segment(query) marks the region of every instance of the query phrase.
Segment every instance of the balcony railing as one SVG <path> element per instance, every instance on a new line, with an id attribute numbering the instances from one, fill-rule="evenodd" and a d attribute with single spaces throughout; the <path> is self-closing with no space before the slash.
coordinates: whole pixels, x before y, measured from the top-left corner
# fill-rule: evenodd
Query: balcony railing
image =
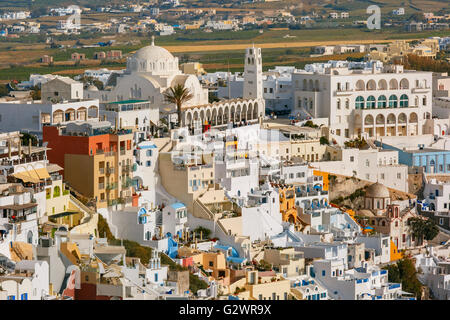
<path id="1" fill-rule="evenodd" d="M 126 150 L 125 149 L 121 149 L 120 151 L 120 155 L 125 155 L 126 154 Z"/>
<path id="2" fill-rule="evenodd" d="M 99 183 L 98 188 L 99 189 L 101 190 L 105 188 L 105 184 L 103 183 Z"/>
<path id="3" fill-rule="evenodd" d="M 105 168 L 99 168 L 99 173 L 103 175 L 105 172 Z"/>
<path id="4" fill-rule="evenodd" d="M 106 172 L 107 175 L 114 174 L 115 170 L 114 171 L 114 167 L 107 167 Z"/>
<path id="5" fill-rule="evenodd" d="M 106 187 L 107 190 L 112 190 L 117 188 L 117 183 L 109 183 L 111 184 L 107 184 Z"/>

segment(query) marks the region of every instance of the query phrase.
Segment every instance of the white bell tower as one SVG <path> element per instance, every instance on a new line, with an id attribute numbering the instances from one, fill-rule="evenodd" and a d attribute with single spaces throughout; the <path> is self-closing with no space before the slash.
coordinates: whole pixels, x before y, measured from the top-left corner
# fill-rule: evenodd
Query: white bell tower
<path id="1" fill-rule="evenodd" d="M 243 99 L 263 99 L 263 95 L 262 70 L 262 60 L 261 49 L 254 46 L 246 49 L 245 62 L 244 74 L 244 78 Z"/>

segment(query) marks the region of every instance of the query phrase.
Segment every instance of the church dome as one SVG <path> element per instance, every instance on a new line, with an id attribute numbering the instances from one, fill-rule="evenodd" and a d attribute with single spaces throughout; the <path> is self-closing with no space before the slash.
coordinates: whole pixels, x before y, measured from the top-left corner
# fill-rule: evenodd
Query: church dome
<path id="1" fill-rule="evenodd" d="M 127 73 L 131 74 L 134 73 L 147 73 L 153 75 L 158 75 L 167 76 L 179 74 L 178 62 L 178 58 L 173 56 L 167 49 L 154 45 L 154 40 L 152 39 L 151 45 L 142 48 L 135 52 L 132 56 L 128 58 L 127 65 Z"/>
<path id="2" fill-rule="evenodd" d="M 170 60 L 174 60 L 174 56 L 166 49 L 152 44 L 152 45 L 144 47 L 138 50 L 133 56 L 134 58 L 142 60 L 149 60 L 154 61 L 162 59 Z"/>
<path id="3" fill-rule="evenodd" d="M 390 198 L 390 194 L 388 188 L 386 187 L 382 184 L 377 182 L 369 186 L 366 191 L 366 195 L 364 196 L 371 198 Z"/>

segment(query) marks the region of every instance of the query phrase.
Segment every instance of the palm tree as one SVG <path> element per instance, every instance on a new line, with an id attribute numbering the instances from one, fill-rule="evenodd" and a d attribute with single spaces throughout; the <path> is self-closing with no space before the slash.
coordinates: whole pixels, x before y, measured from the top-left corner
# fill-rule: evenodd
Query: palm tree
<path id="1" fill-rule="evenodd" d="M 182 105 L 186 102 L 190 100 L 194 97 L 192 93 L 190 93 L 189 89 L 185 88 L 183 84 L 177 84 L 173 87 L 170 87 L 164 94 L 165 97 L 168 102 L 176 104 L 178 116 L 178 122 L 180 128 L 181 126 L 181 116 Z"/>

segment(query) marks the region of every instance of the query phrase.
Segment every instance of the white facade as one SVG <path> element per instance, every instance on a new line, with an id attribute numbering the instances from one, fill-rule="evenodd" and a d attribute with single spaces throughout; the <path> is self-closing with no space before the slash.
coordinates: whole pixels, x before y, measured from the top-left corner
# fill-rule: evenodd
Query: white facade
<path id="1" fill-rule="evenodd" d="M 339 300 L 390 300 L 401 299 L 402 295 L 401 284 L 389 283 L 387 270 L 381 270 L 377 267 L 369 267 L 353 269 L 346 271 L 344 265 L 343 261 L 337 259 L 335 260 L 317 260 L 313 262 L 315 278 L 321 282 L 326 287 L 331 298 Z"/>
<path id="2" fill-rule="evenodd" d="M 353 148 L 346 148 L 338 149 L 330 148 L 328 152 L 331 161 L 314 162 L 310 164 L 319 170 L 332 173 L 348 176 L 354 176 L 360 179 L 373 182 L 379 182 L 391 188 L 405 192 L 408 192 L 408 166 L 399 164 L 398 157 L 398 152 L 393 150 L 383 150 L 373 149 L 361 150 Z"/>
<path id="3" fill-rule="evenodd" d="M 100 118 L 106 117 L 106 120 L 121 128 L 132 128 L 148 134 L 152 133 L 152 128 L 159 124 L 159 108 L 149 101 L 143 100 L 131 100 L 129 101 L 119 101 L 107 104 L 102 104 L 100 111 Z"/>
<path id="4" fill-rule="evenodd" d="M 99 100 L 86 100 L 84 101 L 55 103 L 45 103 L 25 102 L 17 101 L 0 103 L 0 131 L 5 132 L 15 131 L 28 132 L 36 134 L 42 138 L 42 128 L 44 124 L 56 125 L 59 124 L 66 124 L 72 122 L 90 120 L 98 120 Z"/>
<path id="5" fill-rule="evenodd" d="M 33 289 L 32 294 L 28 299 L 31 300 L 41 300 L 44 296 L 49 294 L 49 266 L 46 261 L 28 260 L 24 260 L 17 262 L 15 268 L 16 272 L 21 273 L 31 273 L 31 280 Z"/>
<path id="6" fill-rule="evenodd" d="M 378 138 L 386 136 L 414 136 L 421 135 L 425 119 L 431 118 L 432 91 L 431 93 L 432 73 L 427 72 L 403 70 L 402 66 L 383 66 L 382 62 L 374 61 L 357 63 L 340 61 L 331 61 L 327 63 L 305 65 L 305 71 L 293 74 L 295 108 L 294 113 L 304 117 L 321 118 L 329 118 L 330 136 L 341 143 L 345 140 L 362 136 L 370 138 Z"/>
<path id="7" fill-rule="evenodd" d="M 375 249 L 375 261 L 373 261 L 375 264 L 386 263 L 390 262 L 390 245 L 391 245 L 389 236 L 381 235 L 375 236 L 359 236 L 354 240 L 358 243 L 364 243 L 366 249 Z"/>
<path id="8" fill-rule="evenodd" d="M 164 236 L 169 233 L 173 236 L 177 235 L 181 236 L 187 222 L 187 210 L 184 204 L 180 203 L 176 203 L 169 205 L 163 209 L 163 214 L 162 221 L 163 225 L 162 227 Z"/>
<path id="9" fill-rule="evenodd" d="M 122 76 L 118 77 L 116 86 L 110 90 L 84 90 L 85 97 L 96 98 L 103 102 L 121 101 L 131 99 L 150 100 L 152 107 L 159 107 L 161 110 L 173 107 L 166 102 L 163 94 L 169 87 L 173 87 L 177 84 L 183 84 L 193 94 L 193 98 L 185 104 L 187 106 L 208 104 L 208 89 L 203 89 L 198 79 L 193 75 L 182 74 L 179 68 L 178 59 L 165 49 L 156 45 L 152 42 L 150 46 L 144 47 L 128 58 L 126 70 Z"/>

